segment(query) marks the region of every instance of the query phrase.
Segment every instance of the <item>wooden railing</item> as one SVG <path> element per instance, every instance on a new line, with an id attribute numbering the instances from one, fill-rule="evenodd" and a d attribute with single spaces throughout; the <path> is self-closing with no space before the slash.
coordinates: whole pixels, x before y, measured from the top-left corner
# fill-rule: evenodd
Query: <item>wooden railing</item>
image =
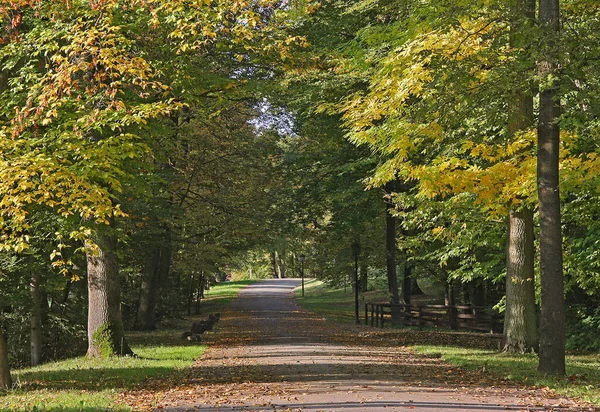
<path id="1" fill-rule="evenodd" d="M 502 333 L 502 316 L 490 308 L 467 305 L 461 306 L 431 305 L 415 305 L 380 303 L 365 303 L 365 324 L 383 328 L 385 323 L 391 321 L 393 312 L 397 324 L 416 326 L 420 329 L 424 326 L 429 326 L 494 333 Z"/>

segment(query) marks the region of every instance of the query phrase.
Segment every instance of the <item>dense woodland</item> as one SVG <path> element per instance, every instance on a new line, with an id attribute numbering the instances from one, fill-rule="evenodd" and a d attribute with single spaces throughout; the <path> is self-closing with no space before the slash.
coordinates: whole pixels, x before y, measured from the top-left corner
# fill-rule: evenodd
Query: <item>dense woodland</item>
<path id="1" fill-rule="evenodd" d="M 306 272 L 333 285 L 343 285 L 354 269 L 354 253 L 359 252 L 360 288 L 385 287 L 392 303 L 409 302 L 418 286 L 433 285 L 445 291 L 446 300 L 490 306 L 505 314 L 504 350 L 539 353 L 540 371 L 563 375 L 565 350 L 598 350 L 600 287 L 599 151 L 600 133 L 600 4 L 594 0 L 425 1 L 351 0 L 316 1 L 226 0 L 2 0 L 0 10 L 0 389 L 11 385 L 9 368 L 85 353 L 90 357 L 131 354 L 123 330 L 153 330 L 161 318 L 199 312 L 205 288 L 228 277 L 298 277 L 302 261 Z"/>

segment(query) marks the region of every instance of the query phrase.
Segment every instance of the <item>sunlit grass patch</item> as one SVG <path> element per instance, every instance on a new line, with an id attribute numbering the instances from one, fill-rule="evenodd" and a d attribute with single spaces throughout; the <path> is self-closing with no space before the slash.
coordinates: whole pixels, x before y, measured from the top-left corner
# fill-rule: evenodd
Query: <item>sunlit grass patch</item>
<path id="1" fill-rule="evenodd" d="M 151 378 L 176 382 L 183 373 L 205 350 L 207 346 L 187 344 L 181 338 L 181 329 L 186 330 L 193 318 L 168 320 L 162 321 L 160 329 L 150 332 L 128 332 L 128 339 L 137 357 L 115 357 L 108 359 L 89 359 L 82 357 L 44 364 L 38 367 L 11 371 L 15 384 L 15 389 L 0 395 L 0 411 L 86 411 L 128 411 L 132 409 L 121 402 L 118 397 L 125 391 L 142 388 L 147 379 Z M 226 282 L 213 286 L 206 294 L 206 299 L 201 302 L 202 315 L 223 310 L 225 306 L 240 290 L 254 281 L 241 281 L 239 282 Z"/>
<path id="2" fill-rule="evenodd" d="M 343 323 L 354 323 L 354 293 L 350 284 L 345 288 L 339 288 L 333 289 L 328 287 L 321 281 L 312 279 L 305 282 L 305 296 L 301 298 L 301 287 L 296 288 L 296 298 L 299 304 L 306 309 L 315 312 L 331 321 Z M 364 305 L 365 301 L 385 301 L 387 298 L 383 291 L 371 291 L 359 294 L 359 313 L 362 319 L 364 315 Z"/>
<path id="3" fill-rule="evenodd" d="M 151 346 L 133 348 L 138 357 L 115 357 L 108 359 L 89 359 L 81 357 L 45 364 L 38 367 L 13 371 L 16 389 L 0 397 L 0 410 L 5 411 L 74 411 L 101 410 L 122 411 L 131 410 L 125 405 L 119 405 L 117 399 L 118 394 L 127 389 L 132 389 L 144 383 L 147 378 L 159 376 L 166 379 L 173 378 L 202 354 L 206 346 Z"/>
<path id="4" fill-rule="evenodd" d="M 522 383 L 551 388 L 557 392 L 568 396 L 579 397 L 585 401 L 600 405 L 600 355 L 567 356 L 567 376 L 563 378 L 549 377 L 537 372 L 538 358 L 535 354 L 519 355 L 474 349 L 443 346 L 414 346 L 413 348 L 417 353 L 431 355 L 438 355 L 448 362 L 468 369 L 484 371 L 498 377 Z"/>

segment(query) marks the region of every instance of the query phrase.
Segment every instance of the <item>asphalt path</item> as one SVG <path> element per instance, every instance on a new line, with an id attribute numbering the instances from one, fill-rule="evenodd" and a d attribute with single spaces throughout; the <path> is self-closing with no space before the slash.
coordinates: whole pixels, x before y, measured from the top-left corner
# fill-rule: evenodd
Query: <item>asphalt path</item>
<path id="1" fill-rule="evenodd" d="M 210 339 L 211 346 L 196 363 L 185 382 L 171 392 L 161 401 L 159 409 L 175 412 L 190 411 L 370 411 L 416 411 L 420 412 L 479 411 L 566 411 L 586 410 L 571 401 L 543 390 L 517 386 L 487 377 L 484 372 L 469 372 L 449 366 L 438 358 L 415 355 L 409 348 L 395 346 L 393 342 L 375 341 L 365 328 L 347 327 L 334 324 L 297 306 L 292 292 L 300 283 L 298 279 L 264 280 L 245 288 L 225 312 Z"/>

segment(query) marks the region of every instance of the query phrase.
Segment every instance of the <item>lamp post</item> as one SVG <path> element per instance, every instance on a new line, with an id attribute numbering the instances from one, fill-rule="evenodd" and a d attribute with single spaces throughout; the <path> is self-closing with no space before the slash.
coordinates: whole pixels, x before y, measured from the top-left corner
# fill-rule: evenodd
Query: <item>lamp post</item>
<path id="1" fill-rule="evenodd" d="M 360 324 L 359 317 L 359 293 L 358 276 L 359 264 L 360 244 L 358 238 L 355 238 L 353 241 L 351 246 L 354 257 L 355 262 L 354 279 L 355 305 L 355 324 Z"/>
<path id="2" fill-rule="evenodd" d="M 304 267 L 305 255 L 303 254 L 301 254 L 299 258 L 301 263 L 301 279 L 302 289 L 301 296 L 304 297 Z"/>

